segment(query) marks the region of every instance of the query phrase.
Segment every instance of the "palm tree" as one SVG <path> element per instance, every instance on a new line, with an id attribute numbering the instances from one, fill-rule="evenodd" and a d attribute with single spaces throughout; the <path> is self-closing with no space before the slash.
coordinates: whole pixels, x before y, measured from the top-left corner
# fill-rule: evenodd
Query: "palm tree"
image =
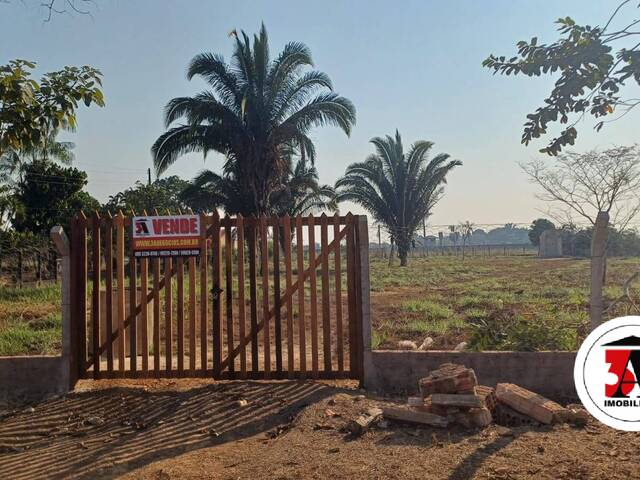
<path id="1" fill-rule="evenodd" d="M 16 181 L 20 183 L 22 179 L 22 173 L 25 165 L 32 162 L 39 161 L 55 161 L 65 165 L 71 165 L 75 157 L 73 150 L 76 145 L 72 142 L 62 142 L 56 140 L 57 132 L 51 131 L 46 137 L 44 142 L 40 145 L 21 150 L 7 149 L 0 157 L 0 183 L 5 183 L 10 184 Z"/>
<path id="2" fill-rule="evenodd" d="M 247 205 L 241 209 L 250 214 L 271 214 L 271 192 L 278 188 L 279 182 L 287 167 L 287 153 L 292 147 L 313 163 L 316 148 L 308 135 L 313 127 L 329 124 L 339 126 L 348 136 L 355 121 L 355 108 L 349 100 L 333 92 L 331 80 L 325 73 L 305 69 L 313 64 L 309 49 L 302 43 L 294 42 L 287 44 L 275 59 L 270 59 L 266 29 L 263 24 L 260 33 L 251 42 L 247 34 L 232 32 L 235 42 L 232 63 L 228 65 L 219 54 L 203 53 L 193 58 L 187 70 L 188 78 L 201 77 L 209 83 L 211 90 L 202 92 L 192 97 L 177 97 L 166 105 L 165 120 L 168 130 L 157 139 L 152 148 L 154 164 L 158 174 L 162 173 L 182 155 L 191 152 L 217 152 L 225 155 L 225 174 L 233 172 L 240 188 L 239 194 Z M 183 119 L 185 123 L 171 127 L 178 119 Z"/>
<path id="3" fill-rule="evenodd" d="M 352 201 L 362 206 L 371 213 L 375 221 L 384 225 L 391 239 L 396 244 L 402 267 L 406 266 L 408 253 L 413 235 L 423 220 L 429 216 L 433 207 L 443 194 L 446 175 L 456 166 L 463 165 L 459 160 L 449 161 L 449 154 L 439 154 L 428 162 L 428 154 L 434 143 L 427 141 L 418 141 L 412 145 L 408 153 L 404 153 L 400 134 L 396 131 L 395 138 L 391 136 L 372 138 L 371 143 L 375 145 L 376 153 L 368 157 L 365 162 L 355 163 L 348 167 L 345 174 L 336 184 L 339 201 Z"/>
<path id="4" fill-rule="evenodd" d="M 73 150 L 76 145 L 72 142 L 61 142 L 56 140 L 57 131 L 51 130 L 40 145 L 21 150 L 7 149 L 0 156 L 0 230 L 8 224 L 10 218 L 14 217 L 20 206 L 15 195 L 18 188 L 24 181 L 25 168 L 28 164 L 38 161 L 55 161 L 65 165 L 70 165 L 75 157 Z"/>
<path id="5" fill-rule="evenodd" d="M 337 211 L 337 204 L 333 187 L 319 184 L 318 172 L 315 167 L 309 165 L 305 159 L 300 157 L 295 164 L 289 158 L 286 170 L 269 195 L 270 215 L 275 214 L 280 216 L 289 215 L 293 217 L 299 215 L 305 215 L 318 210 Z M 248 216 L 254 214 L 249 208 L 249 195 L 243 189 L 243 184 L 239 179 L 236 170 L 230 167 L 221 175 L 209 170 L 204 170 L 197 175 L 186 189 L 181 194 L 181 199 L 191 205 L 204 205 L 208 211 L 217 208 L 223 208 L 227 214 Z M 228 162 L 227 167 L 234 166 Z"/>

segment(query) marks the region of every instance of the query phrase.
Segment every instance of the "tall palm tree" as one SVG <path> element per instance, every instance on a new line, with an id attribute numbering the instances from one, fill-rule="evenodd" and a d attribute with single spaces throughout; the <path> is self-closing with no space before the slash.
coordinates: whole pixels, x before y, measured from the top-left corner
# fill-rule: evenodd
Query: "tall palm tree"
<path id="1" fill-rule="evenodd" d="M 309 165 L 305 159 L 300 157 L 294 165 L 289 156 L 287 168 L 269 195 L 270 214 L 295 216 L 300 215 L 305 215 L 318 210 L 337 211 L 337 204 L 333 187 L 319 184 L 318 172 L 315 167 Z M 249 207 L 249 195 L 243 188 L 243 184 L 232 164 L 228 162 L 226 171 L 221 175 L 209 170 L 204 170 L 197 175 L 186 189 L 181 194 L 181 199 L 188 204 L 206 206 L 206 209 L 223 208 L 227 214 L 248 216 L 253 214 Z"/>
<path id="2" fill-rule="evenodd" d="M 270 197 L 287 167 L 287 151 L 294 147 L 306 160 L 314 161 L 315 147 L 308 135 L 313 127 L 329 124 L 339 126 L 348 136 L 355 121 L 355 108 L 349 100 L 333 92 L 331 80 L 325 73 L 305 69 L 313 65 L 310 51 L 303 43 L 289 42 L 275 59 L 270 58 L 266 28 L 262 25 L 260 32 L 251 41 L 246 33 L 232 33 L 235 43 L 231 63 L 227 64 L 221 55 L 206 53 L 195 56 L 188 67 L 187 78 L 201 77 L 209 83 L 211 90 L 202 92 L 192 97 L 177 97 L 166 105 L 165 120 L 168 130 L 157 139 L 152 148 L 153 159 L 157 173 L 161 174 L 183 154 L 191 152 L 218 152 L 226 157 L 226 172 L 233 170 L 246 206 L 245 211 L 254 214 L 269 214 L 271 210 Z M 185 124 L 170 126 L 181 118 Z"/>
<path id="3" fill-rule="evenodd" d="M 345 174 L 336 184 L 339 201 L 353 201 L 368 210 L 376 221 L 384 225 L 392 240 L 396 244 L 402 267 L 406 266 L 408 253 L 413 235 L 423 220 L 429 216 L 433 207 L 442 196 L 447 173 L 463 163 L 457 160 L 449 161 L 449 154 L 439 154 L 429 161 L 428 154 L 434 143 L 427 141 L 416 141 L 405 155 L 400 134 L 396 131 L 395 138 L 391 136 L 373 138 L 371 142 L 375 147 L 376 153 L 371 155 L 363 162 L 353 164 L 348 167 Z"/>

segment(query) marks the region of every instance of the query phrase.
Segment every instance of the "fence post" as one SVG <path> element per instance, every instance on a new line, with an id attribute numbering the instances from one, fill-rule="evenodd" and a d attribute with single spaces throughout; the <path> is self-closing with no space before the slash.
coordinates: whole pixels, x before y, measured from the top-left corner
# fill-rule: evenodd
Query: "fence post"
<path id="1" fill-rule="evenodd" d="M 371 350 L 371 327 L 370 304 L 369 250 L 369 245 L 367 219 L 366 215 L 361 215 L 357 217 L 357 240 L 356 244 L 358 249 L 357 258 L 357 268 L 356 273 L 359 290 L 358 295 L 360 301 L 357 302 L 359 313 L 359 333 L 360 344 L 358 350 L 358 372 L 361 385 L 364 385 L 365 373 L 366 365 L 370 364 Z"/>
<path id="2" fill-rule="evenodd" d="M 17 282 L 20 288 L 22 288 L 23 284 L 23 254 L 22 250 L 18 250 L 17 271 Z"/>
<path id="3" fill-rule="evenodd" d="M 39 250 L 36 254 L 36 277 L 37 285 L 39 286 L 42 280 L 42 263 L 41 254 Z"/>
<path id="4" fill-rule="evenodd" d="M 55 246 L 57 254 L 60 256 L 62 270 L 61 274 L 62 278 L 61 290 L 62 336 L 62 362 L 63 366 L 61 374 L 63 376 L 61 384 L 70 388 L 73 388 L 75 381 L 75 375 L 72 377 L 71 373 L 77 372 L 77 366 L 75 369 L 75 351 L 72 351 L 71 336 L 71 268 L 69 239 L 61 226 L 55 226 L 51 228 L 50 236 Z"/>

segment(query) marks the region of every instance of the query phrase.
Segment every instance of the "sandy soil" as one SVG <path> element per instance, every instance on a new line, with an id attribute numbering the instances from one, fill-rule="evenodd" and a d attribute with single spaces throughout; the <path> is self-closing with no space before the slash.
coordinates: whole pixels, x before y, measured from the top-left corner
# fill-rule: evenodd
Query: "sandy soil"
<path id="1" fill-rule="evenodd" d="M 460 479 L 615 479 L 640 478 L 640 459 L 637 455 L 640 434 L 616 432 L 592 420 L 584 429 L 565 425 L 534 428 L 510 428 L 494 425 L 482 430 L 466 431 L 458 427 L 446 430 L 415 427 L 390 423 L 386 428 L 378 427 L 353 440 L 342 430 L 347 421 L 372 406 L 385 404 L 394 400 L 366 397 L 350 383 L 288 382 L 217 382 L 198 380 L 155 380 L 141 381 L 82 382 L 77 393 L 12 412 L 0 420 L 0 478 L 23 479 L 53 478 L 196 479 L 284 479 L 295 478 L 372 479 L 393 478 Z"/>

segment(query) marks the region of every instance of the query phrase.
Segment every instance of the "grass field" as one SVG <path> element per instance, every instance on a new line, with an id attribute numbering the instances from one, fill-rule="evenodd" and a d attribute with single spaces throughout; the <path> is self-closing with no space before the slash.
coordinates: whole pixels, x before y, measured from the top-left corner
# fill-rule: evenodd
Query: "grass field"
<path id="1" fill-rule="evenodd" d="M 462 341 L 467 341 L 469 348 L 476 350 L 572 350 L 577 348 L 588 327 L 589 261 L 581 259 L 563 259 L 543 260 L 530 256 L 490 257 L 466 257 L 439 256 L 411 259 L 408 267 L 389 266 L 385 259 L 372 259 L 370 268 L 372 289 L 373 335 L 373 348 L 396 348 L 398 340 L 413 340 L 420 344 L 428 335 L 434 339 L 433 349 L 451 349 Z M 640 265 L 640 259 L 623 259 L 615 258 L 608 261 L 606 298 L 610 300 L 622 295 L 621 285 Z M 632 314 L 628 306 L 620 306 L 615 315 Z"/>
<path id="2" fill-rule="evenodd" d="M 411 258 L 408 267 L 388 266 L 387 259 L 371 258 L 371 295 L 374 348 L 396 348 L 398 340 L 412 340 L 419 344 L 428 336 L 434 339 L 433 349 L 451 349 L 462 341 L 468 342 L 468 348 L 476 350 L 574 350 L 588 329 L 589 260 L 575 259 L 540 260 L 532 256 L 476 257 L 433 256 L 426 258 Z M 60 291 L 58 285 L 21 288 L 0 287 L 0 355 L 47 354 L 60 352 L 61 342 Z M 622 295 L 621 285 L 640 265 L 640 259 L 614 259 L 608 261 L 606 297 L 610 300 Z M 621 306 L 614 314 L 619 315 L 633 313 L 627 306 Z"/>
<path id="3" fill-rule="evenodd" d="M 60 289 L 58 285 L 45 285 L 47 286 L 18 288 L 0 286 L 0 355 L 39 354 L 52 354 L 60 352 L 61 344 Z"/>

